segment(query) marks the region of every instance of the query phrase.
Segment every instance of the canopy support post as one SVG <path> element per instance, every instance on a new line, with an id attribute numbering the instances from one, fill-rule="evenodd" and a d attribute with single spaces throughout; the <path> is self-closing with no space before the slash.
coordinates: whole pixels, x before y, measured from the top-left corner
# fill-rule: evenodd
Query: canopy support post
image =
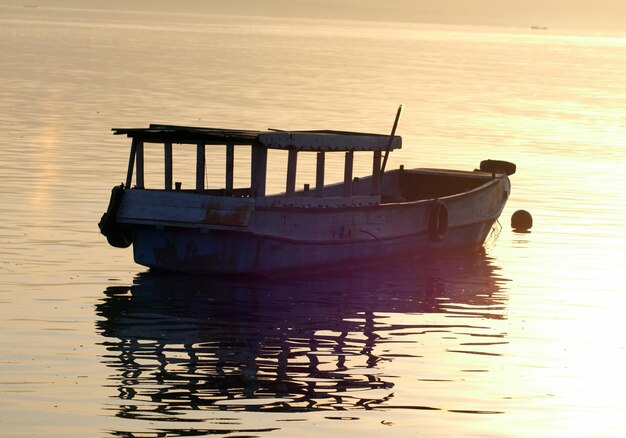
<path id="1" fill-rule="evenodd" d="M 129 189 L 132 183 L 133 172 L 135 164 L 136 151 L 137 147 L 138 139 L 133 138 L 132 140 L 130 153 L 128 167 L 125 187 Z"/>
<path id="2" fill-rule="evenodd" d="M 251 196 L 256 196 L 261 197 L 265 196 L 266 188 L 267 158 L 268 151 L 266 147 L 259 144 L 252 144 L 251 161 Z"/>
<path id="3" fill-rule="evenodd" d="M 233 194 L 234 182 L 234 144 L 226 144 L 226 172 L 225 191 L 227 196 L 231 196 Z"/>
<path id="4" fill-rule="evenodd" d="M 196 192 L 203 192 L 205 185 L 205 143 L 197 143 L 197 151 L 196 174 Z"/>
<path id="5" fill-rule="evenodd" d="M 348 151 L 345 155 L 344 178 L 343 197 L 351 197 L 353 192 L 353 184 L 352 180 L 353 170 L 353 165 L 354 151 Z"/>
<path id="6" fill-rule="evenodd" d="M 164 180 L 164 187 L 167 192 L 172 190 L 173 171 L 172 148 L 172 143 L 167 141 L 164 145 L 164 169 L 165 173 Z"/>
<path id="7" fill-rule="evenodd" d="M 316 180 L 315 197 L 324 197 L 324 188 L 325 166 L 325 152 L 317 152 Z"/>
<path id="8" fill-rule="evenodd" d="M 295 193 L 296 174 L 297 168 L 297 157 L 298 151 L 294 148 L 289 149 L 288 162 L 287 174 L 286 189 L 286 197 L 293 197 Z"/>
<path id="9" fill-rule="evenodd" d="M 145 189 L 144 178 L 144 145 L 142 141 L 137 141 L 135 155 L 136 153 L 136 189 Z"/>
<path id="10" fill-rule="evenodd" d="M 381 187 L 381 160 L 382 152 L 379 150 L 374 151 L 373 160 L 372 185 L 371 190 L 371 195 L 379 195 Z"/>

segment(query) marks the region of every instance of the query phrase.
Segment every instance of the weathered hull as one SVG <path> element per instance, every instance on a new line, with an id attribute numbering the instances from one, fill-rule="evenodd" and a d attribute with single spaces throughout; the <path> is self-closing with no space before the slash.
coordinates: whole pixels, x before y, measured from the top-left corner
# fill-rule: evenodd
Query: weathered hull
<path id="1" fill-rule="evenodd" d="M 372 205 L 322 207 L 277 205 L 248 198 L 241 199 L 170 192 L 153 192 L 142 190 L 130 190 L 121 206 L 118 221 L 132 230 L 134 257 L 137 263 L 151 268 L 199 274 L 263 274 L 307 272 L 367 264 L 408 255 L 427 255 L 443 249 L 478 248 L 483 244 L 504 206 L 511 190 L 507 176 L 498 175 L 477 188 L 461 193 L 434 199 Z M 436 202 L 445 205 L 445 228 L 433 230 L 433 206 Z"/>
<path id="2" fill-rule="evenodd" d="M 489 233 L 494 221 L 488 221 L 449 229 L 443 242 L 438 243 L 431 240 L 426 230 L 412 235 L 369 241 L 324 243 L 291 241 L 239 232 L 217 231 L 206 234 L 184 229 L 158 230 L 153 227 L 137 227 L 134 246 L 134 258 L 137 263 L 151 268 L 201 274 L 270 274 L 299 273 L 326 270 L 334 270 L 352 266 L 365 265 L 405 256 L 426 255 L 444 249 L 465 248 L 470 249 L 480 247 Z"/>

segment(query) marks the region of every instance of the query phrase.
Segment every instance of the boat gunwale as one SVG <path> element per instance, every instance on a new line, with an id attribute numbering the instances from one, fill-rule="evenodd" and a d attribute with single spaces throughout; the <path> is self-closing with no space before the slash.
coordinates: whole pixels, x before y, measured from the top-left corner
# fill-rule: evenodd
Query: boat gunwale
<path id="1" fill-rule="evenodd" d="M 505 174 L 498 174 L 479 186 L 467 191 L 438 198 L 428 198 L 404 202 L 398 202 L 374 205 L 347 206 L 333 207 L 279 206 L 254 206 L 252 211 L 266 212 L 285 212 L 315 214 L 330 214 L 343 213 L 347 211 L 377 211 L 393 209 L 407 209 L 414 208 L 420 204 L 428 204 L 438 200 L 446 202 L 461 200 L 491 188 L 501 180 L 509 180 Z M 211 224 L 196 222 L 185 222 L 163 221 L 144 219 L 119 218 L 119 223 L 135 226 L 149 226 L 179 229 L 199 230 L 201 232 L 230 232 L 254 235 L 260 238 L 273 238 L 296 242 L 306 242 L 302 240 L 281 238 L 268 234 L 260 234 L 252 231 L 248 231 L 246 226 Z M 455 224 L 450 227 L 455 228 L 475 225 L 487 221 L 497 220 L 504 205 L 493 215 Z M 354 239 L 349 241 L 355 243 L 374 240 L 385 240 L 374 237 L 374 239 Z M 411 236 L 420 233 L 410 233 L 402 236 Z M 326 241 L 316 240 L 310 243 L 325 242 Z M 341 241 L 333 240 L 329 244 Z M 504 201 L 508 196 L 508 192 Z M 244 198 L 249 200 L 252 198 Z"/>
<path id="2" fill-rule="evenodd" d="M 328 211 L 337 212 L 354 210 L 356 209 L 361 210 L 368 209 L 375 210 L 385 208 L 395 208 L 399 207 L 408 208 L 423 203 L 430 203 L 437 200 L 448 201 L 452 199 L 460 199 L 467 196 L 471 196 L 474 192 L 486 190 L 488 185 L 493 184 L 491 180 L 484 184 L 467 191 L 441 197 L 431 197 L 415 200 L 392 202 L 381 202 L 380 204 L 370 205 L 338 206 L 306 207 L 308 206 L 255 206 L 255 210 L 260 211 L 274 210 L 289 211 L 305 211 L 309 212 Z"/>
<path id="3" fill-rule="evenodd" d="M 494 177 L 489 173 L 473 171 L 450 171 L 456 173 L 462 172 L 468 175 L 476 175 L 476 179 L 485 179 L 484 183 L 469 190 L 440 197 L 430 197 L 414 200 L 391 202 L 381 202 L 377 204 L 349 205 L 350 206 L 338 205 L 319 206 L 297 205 L 263 205 L 258 202 L 269 198 L 280 199 L 285 193 L 275 194 L 263 197 L 231 197 L 200 193 L 191 191 L 183 193 L 194 196 L 203 196 L 209 199 L 228 199 L 232 202 L 236 203 L 240 200 L 252 205 L 254 211 L 269 211 L 302 212 L 304 211 L 313 213 L 322 212 L 341 212 L 357 210 L 361 211 L 369 209 L 372 210 L 394 208 L 400 207 L 404 208 L 408 208 L 421 203 L 428 203 L 436 200 L 447 201 L 459 199 L 471 196 L 477 192 L 487 190 L 489 186 L 495 184 L 501 179 L 508 180 L 507 174 L 496 173 Z M 395 170 L 390 172 L 414 172 L 422 170 L 433 171 L 438 171 L 443 174 L 449 173 L 445 170 L 431 169 L 411 169 L 409 170 Z M 168 191 L 161 189 L 137 189 L 133 188 L 127 190 L 133 190 L 167 193 L 175 195 L 177 191 Z M 355 197 L 327 197 L 330 199 L 352 199 Z M 297 197 L 300 199 L 307 199 L 304 197 Z M 342 183 L 335 183 L 339 185 Z"/>

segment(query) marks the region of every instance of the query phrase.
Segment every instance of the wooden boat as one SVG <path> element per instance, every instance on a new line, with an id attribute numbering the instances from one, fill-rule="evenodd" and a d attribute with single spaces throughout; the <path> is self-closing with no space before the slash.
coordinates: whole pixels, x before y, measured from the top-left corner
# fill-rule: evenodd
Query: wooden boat
<path id="1" fill-rule="evenodd" d="M 124 248 L 132 244 L 136 263 L 152 268 L 199 274 L 253 274 L 296 273 L 366 264 L 412 254 L 431 254 L 434 250 L 456 248 L 473 249 L 482 245 L 503 209 L 511 189 L 508 174 L 514 173 L 516 165 L 502 161 L 484 160 L 478 170 L 404 169 L 384 170 L 388 154 L 402 145 L 402 138 L 395 135 L 395 125 L 391 135 L 330 131 L 252 131 L 158 125 L 135 129 L 113 129 L 115 134 L 128 136 L 132 141 L 126 182 L 113 188 L 109 206 L 98 226 L 111 245 Z M 195 187 L 182 189 L 180 182 L 173 185 L 172 145 L 195 146 L 196 163 Z M 144 187 L 144 145 L 160 144 L 164 153 L 164 187 L 157 189 Z M 267 194 L 268 150 L 288 150 L 285 192 Z M 225 151 L 225 175 L 222 188 L 206 188 L 206 149 L 222 147 Z M 316 153 L 315 186 L 296 189 L 296 174 L 298 155 Z M 250 151 L 251 177 L 245 188 L 234 187 L 235 150 Z M 326 154 L 344 154 L 344 180 L 335 184 L 325 185 Z M 371 153 L 373 173 L 366 177 L 353 178 L 354 154 Z"/>

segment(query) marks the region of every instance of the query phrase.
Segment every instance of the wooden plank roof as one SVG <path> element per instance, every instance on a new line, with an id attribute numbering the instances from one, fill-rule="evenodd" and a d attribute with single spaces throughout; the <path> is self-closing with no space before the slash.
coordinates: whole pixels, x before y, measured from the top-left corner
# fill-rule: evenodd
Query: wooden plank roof
<path id="1" fill-rule="evenodd" d="M 327 130 L 305 131 L 288 131 L 270 130 L 266 131 L 242 130 L 151 124 L 148 128 L 114 128 L 113 132 L 117 135 L 124 135 L 148 143 L 158 143 L 222 145 L 226 144 L 245 145 L 260 145 L 272 149 L 293 149 L 301 151 L 384 151 L 389 145 L 389 135 Z M 400 136 L 394 136 L 391 149 L 401 148 L 402 140 Z"/>

